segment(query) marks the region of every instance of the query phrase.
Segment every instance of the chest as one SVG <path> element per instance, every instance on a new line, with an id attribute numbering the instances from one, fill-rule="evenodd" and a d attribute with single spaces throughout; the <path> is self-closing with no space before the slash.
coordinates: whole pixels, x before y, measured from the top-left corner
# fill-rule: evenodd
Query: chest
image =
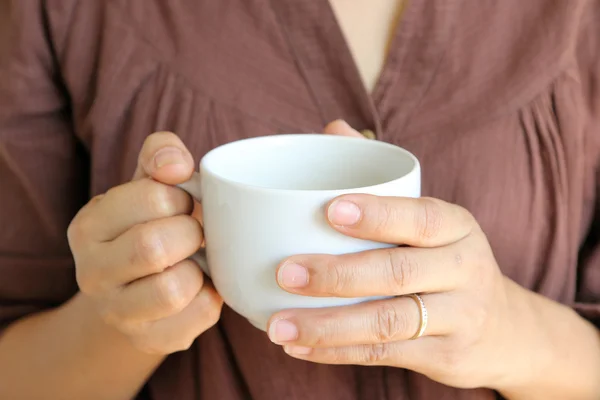
<path id="1" fill-rule="evenodd" d="M 372 92 L 385 62 L 396 27 L 399 22 L 405 0 L 358 0 L 354 1 L 344 0 L 329 0 L 331 5 L 362 79 L 363 83 L 368 91 Z"/>

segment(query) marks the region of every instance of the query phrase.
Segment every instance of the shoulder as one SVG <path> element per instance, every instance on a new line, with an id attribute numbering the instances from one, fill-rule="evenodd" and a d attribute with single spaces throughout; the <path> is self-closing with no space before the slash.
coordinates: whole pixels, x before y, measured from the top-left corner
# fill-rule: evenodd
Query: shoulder
<path id="1" fill-rule="evenodd" d="M 588 99 L 594 97 L 599 101 L 600 93 L 590 93 L 588 83 L 593 71 L 597 77 L 600 46 L 600 0 L 568 0 L 564 1 L 534 0 L 489 0 L 473 2 L 465 0 L 455 0 L 456 10 L 455 24 L 437 75 L 431 86 L 427 101 L 434 107 L 445 107 L 444 124 L 453 125 L 465 120 L 481 119 L 481 123 L 512 113 L 525 107 L 541 95 L 553 90 L 554 83 L 558 81 L 570 81 L 569 86 L 581 92 Z"/>
<path id="2" fill-rule="evenodd" d="M 578 51 L 583 41 L 589 40 L 589 35 L 600 37 L 600 0 L 577 0 L 559 1 L 537 0 L 505 0 L 469 3 L 471 6 L 459 20 L 456 32 L 456 45 L 461 49 L 454 49 L 454 54 L 462 53 L 464 62 L 471 62 L 479 66 L 478 70 L 485 72 L 489 80 L 490 76 L 505 85 L 507 81 L 512 82 L 517 86 L 523 87 L 525 82 L 530 82 L 534 85 L 542 85 L 578 59 Z M 486 78 L 475 77 L 474 82 Z"/>

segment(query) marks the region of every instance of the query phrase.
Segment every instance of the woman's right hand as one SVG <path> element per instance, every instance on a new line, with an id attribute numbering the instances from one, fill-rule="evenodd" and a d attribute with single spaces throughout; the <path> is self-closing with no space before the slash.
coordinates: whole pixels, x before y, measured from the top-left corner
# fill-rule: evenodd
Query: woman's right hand
<path id="1" fill-rule="evenodd" d="M 103 320 L 130 338 L 133 344 L 142 351 L 157 354 L 166 354 L 187 349 L 199 335 L 215 324 L 220 316 L 223 301 L 210 283 L 204 280 L 203 274 L 196 262 L 186 259 L 199 249 L 203 240 L 199 207 L 187 193 L 174 186 L 189 179 L 194 169 L 194 159 L 178 137 L 171 133 L 154 133 L 147 138 L 139 155 L 137 169 L 131 182 L 118 186 L 92 199 L 74 218 L 68 230 L 68 238 L 75 261 L 77 281 L 81 292 L 93 300 Z"/>

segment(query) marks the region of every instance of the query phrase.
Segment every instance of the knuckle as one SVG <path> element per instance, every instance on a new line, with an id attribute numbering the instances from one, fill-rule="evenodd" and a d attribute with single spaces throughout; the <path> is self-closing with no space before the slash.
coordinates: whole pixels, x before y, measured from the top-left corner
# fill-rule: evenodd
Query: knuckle
<path id="1" fill-rule="evenodd" d="M 167 256 L 166 251 L 162 242 L 162 238 L 160 233 L 156 228 L 152 229 L 145 225 L 140 225 L 133 229 L 137 230 L 134 234 L 134 250 L 137 261 L 149 268 L 151 272 L 161 272 L 167 265 Z"/>
<path id="2" fill-rule="evenodd" d="M 67 240 L 72 250 L 74 246 L 81 238 L 79 228 L 77 225 L 77 221 L 75 217 L 70 223 L 67 228 Z"/>
<path id="3" fill-rule="evenodd" d="M 167 186 L 151 180 L 147 180 L 147 187 L 143 194 L 142 198 L 150 214 L 159 217 L 166 217 L 174 215 L 176 212 L 176 205 L 172 190 Z"/>
<path id="4" fill-rule="evenodd" d="M 193 345 L 195 341 L 195 338 L 191 339 L 188 339 L 179 341 L 179 343 L 177 343 L 176 348 L 171 352 L 180 351 L 186 351 L 190 349 Z"/>
<path id="5" fill-rule="evenodd" d="M 345 292 L 351 279 L 348 275 L 350 269 L 345 266 L 338 261 L 340 260 L 332 257 L 328 263 L 327 272 L 327 286 L 326 291 L 332 294 L 340 294 Z"/>
<path id="6" fill-rule="evenodd" d="M 76 282 L 81 292 L 88 295 L 95 295 L 101 291 L 101 286 L 95 272 L 89 267 L 86 268 L 77 266 L 75 270 L 75 274 Z"/>
<path id="7" fill-rule="evenodd" d="M 363 361 L 369 364 L 380 364 L 385 362 L 390 359 L 390 348 L 389 344 L 385 343 L 379 343 L 377 344 L 371 345 L 367 347 L 363 355 L 364 359 Z"/>
<path id="8" fill-rule="evenodd" d="M 220 304 L 212 308 L 208 309 L 205 313 L 204 321 L 204 325 L 205 325 L 202 330 L 203 331 L 211 327 L 217 323 L 220 319 L 221 314 L 222 304 Z"/>
<path id="9" fill-rule="evenodd" d="M 402 294 L 405 292 L 405 288 L 409 287 L 417 282 L 419 270 L 419 266 L 415 258 L 410 256 L 406 251 L 401 251 L 397 249 L 387 249 L 388 259 L 388 264 L 390 279 L 387 281 L 393 286 L 389 289 L 398 294 Z"/>
<path id="10" fill-rule="evenodd" d="M 112 202 L 116 202 L 120 200 L 125 196 L 124 193 L 126 192 L 128 184 L 123 184 L 121 185 L 115 186 L 108 189 L 104 196 L 100 197 L 100 198 L 99 202 L 102 198 L 105 198 L 110 201 Z"/>
<path id="11" fill-rule="evenodd" d="M 88 209 L 82 209 L 72 220 L 67 229 L 67 238 L 72 247 L 76 243 L 81 243 L 89 239 L 92 233 L 97 229 L 98 225 L 97 221 Z"/>
<path id="12" fill-rule="evenodd" d="M 489 320 L 489 313 L 486 308 L 478 304 L 469 304 L 464 308 L 463 319 L 467 322 L 460 326 L 469 326 L 468 332 L 464 332 L 459 337 L 464 341 L 461 343 L 464 347 L 468 347 L 479 339 L 481 332 L 485 331 L 485 328 Z"/>
<path id="13" fill-rule="evenodd" d="M 194 337 L 190 338 L 185 335 L 181 337 L 175 338 L 168 342 L 160 345 L 161 351 L 166 354 L 169 354 L 182 351 L 186 351 L 190 349 L 193 345 L 196 338 Z"/>
<path id="14" fill-rule="evenodd" d="M 117 198 L 121 196 L 121 193 L 124 188 L 125 188 L 126 184 L 122 184 L 122 185 L 113 186 L 106 191 L 105 197 L 110 198 L 117 197 Z"/>
<path id="15" fill-rule="evenodd" d="M 310 319 L 310 324 L 304 324 L 301 332 L 302 340 L 308 347 L 328 347 L 333 342 L 335 342 L 336 336 L 340 334 L 341 322 L 337 320 L 333 313 L 327 313 L 322 315 L 314 317 Z"/>
<path id="16" fill-rule="evenodd" d="M 441 231 L 444 219 L 442 209 L 437 201 L 427 198 L 421 198 L 421 208 L 415 217 L 415 224 L 417 237 L 424 241 L 426 241 L 437 236 Z"/>
<path id="17" fill-rule="evenodd" d="M 469 261 L 468 265 L 470 265 L 477 268 L 489 266 L 494 263 L 489 262 L 494 259 L 493 250 L 492 250 L 487 238 L 483 235 L 475 237 L 471 237 L 463 242 L 468 246 L 468 251 L 464 250 L 469 256 Z"/>
<path id="18" fill-rule="evenodd" d="M 161 308 L 162 308 L 169 312 L 174 313 L 181 311 L 188 304 L 182 290 L 181 283 L 175 274 L 163 272 L 155 277 L 153 288 L 154 297 Z"/>
<path id="19" fill-rule="evenodd" d="M 399 219 L 398 211 L 391 203 L 383 202 L 377 209 L 377 215 L 375 224 L 373 228 L 375 234 L 383 234 L 396 224 Z"/>
<path id="20" fill-rule="evenodd" d="M 447 349 L 442 351 L 439 355 L 439 362 L 442 367 L 443 365 L 443 370 L 448 371 L 458 371 L 461 366 L 461 360 L 462 358 L 458 352 L 452 349 Z"/>
<path id="21" fill-rule="evenodd" d="M 213 306 L 208 308 L 207 313 L 207 320 L 213 324 L 217 322 L 220 318 L 223 305 L 223 301 L 219 299 L 217 299 L 217 296 L 214 296 L 211 305 Z"/>
<path id="22" fill-rule="evenodd" d="M 407 331 L 408 323 L 406 315 L 399 312 L 397 308 L 387 302 L 383 302 L 378 308 L 375 314 L 375 325 L 374 329 L 377 342 L 385 343 L 397 340 L 397 338 Z"/>
<path id="23" fill-rule="evenodd" d="M 67 228 L 67 237 L 69 244 L 72 248 L 76 243 L 80 242 L 83 237 L 80 225 L 80 220 L 81 218 L 78 214 L 70 223 Z"/>
<path id="24" fill-rule="evenodd" d="M 456 207 L 456 210 L 459 215 L 459 219 L 462 226 L 468 227 L 467 235 L 474 231 L 480 230 L 481 229 L 474 216 L 469 210 L 462 206 L 454 204 L 453 206 Z"/>
<path id="25" fill-rule="evenodd" d="M 204 325 L 213 326 L 220 318 L 221 313 L 223 305 L 223 302 L 216 292 L 212 291 L 203 296 Z"/>

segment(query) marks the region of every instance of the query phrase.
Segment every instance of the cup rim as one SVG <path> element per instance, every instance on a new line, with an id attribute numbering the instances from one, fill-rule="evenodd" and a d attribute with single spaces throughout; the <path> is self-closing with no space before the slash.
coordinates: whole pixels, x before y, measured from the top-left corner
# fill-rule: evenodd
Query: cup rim
<path id="1" fill-rule="evenodd" d="M 419 161 L 415 155 L 404 148 L 385 142 L 356 137 L 336 135 L 330 135 L 319 133 L 287 133 L 253 137 L 236 140 L 216 147 L 207 152 L 201 159 L 199 167 L 201 172 L 209 175 L 220 181 L 230 185 L 244 188 L 246 190 L 275 193 L 280 194 L 304 194 L 313 193 L 335 195 L 353 192 L 359 192 L 363 190 L 369 191 L 400 181 L 405 180 L 421 170 Z M 300 139 L 328 141 L 352 141 L 359 140 L 363 141 L 368 145 L 393 150 L 413 161 L 409 171 L 401 176 L 384 182 L 373 185 L 352 187 L 341 189 L 286 189 L 274 188 L 250 184 L 227 178 L 215 172 L 208 164 L 211 158 L 218 156 L 220 153 L 226 151 L 232 147 L 242 145 L 243 143 L 255 141 L 275 141 L 288 140 L 291 139 Z"/>

